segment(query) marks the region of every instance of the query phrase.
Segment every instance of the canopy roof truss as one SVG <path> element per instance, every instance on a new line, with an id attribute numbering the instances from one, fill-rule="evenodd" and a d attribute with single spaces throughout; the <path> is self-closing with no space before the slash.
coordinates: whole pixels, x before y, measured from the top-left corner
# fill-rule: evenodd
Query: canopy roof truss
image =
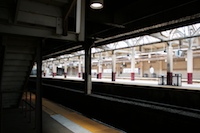
<path id="1" fill-rule="evenodd" d="M 198 37 L 200 36 L 200 23 L 198 23 L 196 24 L 190 25 L 169 30 L 159 32 L 148 35 L 141 36 L 132 38 L 117 42 L 111 43 L 109 44 L 96 47 L 92 47 L 92 55 L 108 51 L 114 51 L 122 49 L 125 49 L 133 47 L 138 47 L 140 50 L 138 51 L 142 51 L 141 50 L 141 47 L 149 45 L 150 46 L 149 50 L 150 51 L 146 50 L 148 52 L 152 52 L 152 48 L 152 46 L 154 50 L 153 51 L 159 51 L 165 49 L 167 43 L 171 42 L 174 46 L 179 45 L 177 46 L 178 48 L 180 44 L 180 40 L 182 40 L 181 44 L 182 43 L 183 45 L 185 41 L 187 46 L 188 45 L 187 40 L 189 39 L 193 39 L 194 46 L 198 46 L 199 48 L 199 44 L 200 42 Z M 63 59 L 68 60 L 71 58 L 73 58 L 73 60 L 77 60 L 79 56 L 80 57 L 84 56 L 84 50 L 80 50 L 82 51 L 73 52 L 75 53 L 63 55 L 53 59 L 48 59 L 43 62 L 52 62 L 52 60 L 56 60 L 60 59 L 61 60 Z M 160 48 L 153 44 L 159 44 L 161 48 Z M 141 56 L 143 54 L 140 52 Z"/>

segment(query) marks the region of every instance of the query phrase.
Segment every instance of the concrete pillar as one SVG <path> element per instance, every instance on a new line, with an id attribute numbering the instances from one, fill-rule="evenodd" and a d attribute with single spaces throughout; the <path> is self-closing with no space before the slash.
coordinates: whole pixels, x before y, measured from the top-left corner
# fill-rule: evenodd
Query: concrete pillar
<path id="1" fill-rule="evenodd" d="M 115 81 L 116 77 L 116 56 L 114 51 L 112 51 L 112 81 Z"/>
<path id="2" fill-rule="evenodd" d="M 135 48 L 133 46 L 131 56 L 131 79 L 132 81 L 135 80 Z"/>
<path id="3" fill-rule="evenodd" d="M 78 76 L 80 79 L 81 75 L 81 59 L 79 55 L 78 60 L 79 58 L 78 69 Z"/>
<path id="4" fill-rule="evenodd" d="M 67 62 L 65 60 L 64 65 L 64 78 L 68 77 L 67 76 L 67 70 L 68 66 L 67 68 Z"/>
<path id="5" fill-rule="evenodd" d="M 187 53 L 187 82 L 188 84 L 192 84 L 193 82 L 193 53 L 192 49 L 191 38 L 189 41 L 189 45 Z"/>
<path id="6" fill-rule="evenodd" d="M 85 77 L 85 57 L 83 57 L 82 60 L 82 69 L 83 67 L 82 72 L 82 79 L 86 78 Z"/>
<path id="7" fill-rule="evenodd" d="M 144 71 L 143 65 L 143 61 L 140 61 L 140 69 L 139 67 L 140 71 L 139 69 L 140 73 L 140 77 L 143 77 Z"/>
<path id="8" fill-rule="evenodd" d="M 78 36 L 77 37 L 78 40 L 80 41 L 84 41 L 85 39 L 85 12 L 86 4 L 86 0 L 77 0 L 76 17 L 76 32 Z"/>
<path id="9" fill-rule="evenodd" d="M 44 67 L 43 70 L 43 76 L 46 76 L 46 70 L 47 64 L 45 62 L 43 66 Z"/>
<path id="10" fill-rule="evenodd" d="M 159 75 L 163 74 L 162 73 L 162 60 L 160 60 L 159 63 Z"/>
<path id="11" fill-rule="evenodd" d="M 92 81 L 91 76 L 92 78 L 91 73 L 91 47 L 93 43 L 93 42 L 92 40 L 88 40 L 84 42 L 85 44 L 85 48 L 84 46 L 85 52 L 85 72 L 84 76 L 85 82 L 85 94 L 91 94 L 92 90 Z"/>
<path id="12" fill-rule="evenodd" d="M 151 59 L 151 53 L 149 53 L 148 56 L 148 63 L 152 62 L 150 61 Z M 150 74 L 151 74 L 151 73 L 150 72 Z"/>
<path id="13" fill-rule="evenodd" d="M 173 48 L 170 43 L 167 48 L 167 85 L 172 85 L 173 71 Z"/>
<path id="14" fill-rule="evenodd" d="M 55 77 L 57 73 L 57 67 L 55 63 L 53 61 L 52 66 L 53 64 L 52 71 L 52 76 Z"/>
<path id="15" fill-rule="evenodd" d="M 101 79 L 102 77 L 102 53 L 99 53 L 99 57 L 98 68 L 99 66 L 98 71 L 98 79 Z"/>
<path id="16" fill-rule="evenodd" d="M 69 72 L 70 76 L 73 76 L 73 63 L 74 62 L 70 61 L 70 64 L 69 69 L 70 67 Z"/>

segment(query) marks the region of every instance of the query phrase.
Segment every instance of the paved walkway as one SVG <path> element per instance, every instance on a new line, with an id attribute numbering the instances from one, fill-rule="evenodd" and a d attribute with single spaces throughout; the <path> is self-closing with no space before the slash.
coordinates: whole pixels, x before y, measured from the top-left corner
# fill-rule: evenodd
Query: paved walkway
<path id="1" fill-rule="evenodd" d="M 44 98 L 42 99 L 43 111 L 45 112 L 52 118 L 65 127 L 74 133 L 123 133 L 123 131 L 117 129 L 106 124 L 90 119 L 75 111 L 61 105 L 55 103 Z M 32 101 L 35 101 L 35 96 L 36 95 L 32 94 Z M 29 94 L 27 95 L 29 96 Z M 27 98 L 29 99 L 29 97 Z"/>
<path id="2" fill-rule="evenodd" d="M 42 98 L 43 116 L 42 121 L 43 119 L 42 125 L 43 123 L 43 133 L 122 133 L 124 132 L 108 125 L 92 119 L 90 119 L 75 111 L 61 105 L 55 103 L 44 98 Z M 24 108 L 23 107 L 23 111 L 21 105 L 19 108 L 11 109 L 4 109 L 2 112 L 2 117 L 3 115 L 2 122 L 3 124 L 2 133 L 12 133 L 16 132 L 23 133 L 36 133 L 35 124 L 35 110 L 30 111 L 25 105 L 21 104 Z M 31 94 L 32 101 L 34 106 L 35 96 L 35 94 Z M 28 94 L 26 99 L 30 99 L 29 94 Z M 27 110 L 26 112 L 25 114 L 25 110 Z M 25 99 L 25 97 L 22 98 Z"/>
<path id="3" fill-rule="evenodd" d="M 186 89 L 193 90 L 200 90 L 200 80 L 195 80 L 193 84 L 187 84 L 187 82 L 185 82 L 185 81 L 181 83 L 181 86 L 162 85 L 158 85 L 158 83 L 157 78 L 137 78 L 133 81 L 129 80 L 131 79 L 126 78 L 122 79 L 123 78 L 119 79 L 116 79 L 116 81 L 111 81 L 111 79 L 109 78 L 101 78 L 103 79 L 92 78 L 92 81 L 99 82 L 104 82 L 125 84 L 140 85 L 156 86 L 160 86 L 168 88 Z M 50 76 L 46 76 L 42 78 L 48 78 L 63 79 L 68 80 L 66 79 L 79 80 L 84 80 L 81 78 L 75 77 L 71 77 L 69 76 L 65 78 L 63 77 L 65 76 L 56 76 L 54 77 Z"/>

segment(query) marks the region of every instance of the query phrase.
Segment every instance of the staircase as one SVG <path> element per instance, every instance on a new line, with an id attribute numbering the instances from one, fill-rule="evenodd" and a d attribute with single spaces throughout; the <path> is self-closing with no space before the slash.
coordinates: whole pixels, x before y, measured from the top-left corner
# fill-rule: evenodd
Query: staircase
<path id="1" fill-rule="evenodd" d="M 39 42 L 38 39 L 34 38 L 15 36 L 5 36 L 7 37 L 2 37 L 1 52 L 2 63 L 0 64 L 2 68 L 0 76 L 1 76 L 1 81 L 0 86 L 1 84 L 2 100 L 2 107 L 3 109 L 8 108 L 18 108 L 23 94 L 23 92 L 26 88 L 26 84 L 28 80 L 36 55 L 36 50 Z"/>

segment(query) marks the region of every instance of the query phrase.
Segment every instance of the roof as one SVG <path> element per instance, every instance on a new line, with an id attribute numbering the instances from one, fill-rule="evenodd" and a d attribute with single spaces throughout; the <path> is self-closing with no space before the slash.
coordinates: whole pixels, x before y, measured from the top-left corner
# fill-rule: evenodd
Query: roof
<path id="1" fill-rule="evenodd" d="M 198 1 L 189 1 L 185 0 L 181 1 L 176 1 L 170 0 L 166 1 L 148 0 L 150 1 L 140 0 L 127 0 L 123 1 L 109 0 L 104 0 L 104 8 L 99 10 L 94 10 L 89 7 L 89 2 L 90 1 L 86 0 L 86 10 L 85 17 L 86 15 L 85 24 L 85 39 L 93 39 L 95 43 L 93 47 L 97 47 L 103 45 L 109 44 L 132 38 L 150 34 L 155 33 L 159 31 L 167 30 L 191 24 L 198 22 L 200 17 L 199 10 L 197 6 Z M 54 55 L 59 55 L 67 53 L 71 53 L 77 51 L 83 50 L 83 47 L 72 44 L 71 45 L 58 47 L 58 51 L 61 49 L 72 49 L 65 52 L 59 52 Z"/>
<path id="2" fill-rule="evenodd" d="M 43 59 L 45 59 L 58 56 L 58 55 L 67 54 L 84 49 L 83 44 L 84 40 L 92 40 L 94 43 L 93 47 L 96 47 L 128 39 L 151 34 L 170 29 L 197 23 L 200 21 L 199 2 L 198 0 L 180 0 L 182 1 L 166 0 L 159 1 L 157 0 L 126 0 L 122 1 L 114 0 L 104 0 L 104 9 L 94 10 L 89 7 L 90 0 L 18 0 L 19 1 L 12 0 L 0 1 L 0 9 L 2 14 L 0 14 L 0 34 L 15 34 L 39 37 L 43 38 L 45 41 L 43 53 Z M 79 1 L 81 1 L 82 9 L 76 8 Z M 77 31 L 77 22 L 80 22 L 80 31 Z"/>
<path id="3" fill-rule="evenodd" d="M 180 50 L 184 52 L 181 56 L 185 58 L 186 54 L 185 53 L 188 50 L 190 43 L 190 39 L 191 41 L 191 47 L 195 52 L 194 54 L 199 54 L 200 50 L 200 23 L 196 23 L 196 24 L 189 25 L 177 28 L 150 34 L 136 37 L 104 45 L 92 48 L 91 53 L 94 55 L 92 56 L 93 62 L 96 58 L 98 62 L 99 56 L 100 54 L 104 54 L 102 55 L 107 58 L 111 58 L 111 54 L 114 50 L 116 54 L 117 53 L 118 58 L 124 57 L 127 58 L 131 56 L 132 50 L 133 46 L 135 50 L 135 55 L 138 56 L 143 57 L 143 58 L 137 59 L 141 61 L 144 59 L 145 55 L 147 60 L 149 54 L 156 55 L 156 60 L 164 59 L 166 59 L 162 57 L 167 55 L 165 51 L 168 44 L 172 44 L 171 45 L 176 53 L 177 50 Z M 45 62 L 49 62 L 63 60 L 70 61 L 77 61 L 78 63 L 80 56 L 81 58 L 85 56 L 85 52 L 84 50 L 80 50 L 80 51 L 73 52 L 69 54 L 65 54 L 58 56 L 55 58 L 50 58 L 43 61 Z M 197 57 L 196 55 L 194 56 Z"/>

